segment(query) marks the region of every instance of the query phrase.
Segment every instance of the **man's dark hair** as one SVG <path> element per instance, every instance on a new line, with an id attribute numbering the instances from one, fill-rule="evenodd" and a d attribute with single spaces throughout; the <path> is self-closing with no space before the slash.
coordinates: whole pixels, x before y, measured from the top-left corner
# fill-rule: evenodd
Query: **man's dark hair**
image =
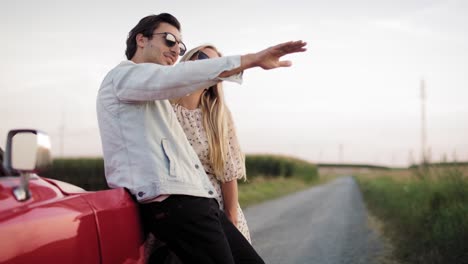
<path id="1" fill-rule="evenodd" d="M 8 170 L 8 169 L 3 166 L 4 156 L 5 156 L 4 152 L 0 147 L 0 176 L 18 176 L 19 174 L 18 172 L 14 171 L 13 172 Z"/>
<path id="2" fill-rule="evenodd" d="M 163 22 L 167 23 L 175 27 L 180 31 L 180 23 L 175 17 L 170 14 L 166 13 L 162 13 L 157 15 L 150 15 L 141 19 L 137 25 L 129 32 L 126 44 L 127 45 L 125 53 L 128 60 L 132 58 L 137 50 L 136 39 L 137 34 L 141 34 L 149 39 L 152 39 L 154 30 Z"/>
<path id="3" fill-rule="evenodd" d="M 4 151 L 0 148 L 0 176 L 7 176 L 6 170 L 4 169 L 3 164 Z"/>

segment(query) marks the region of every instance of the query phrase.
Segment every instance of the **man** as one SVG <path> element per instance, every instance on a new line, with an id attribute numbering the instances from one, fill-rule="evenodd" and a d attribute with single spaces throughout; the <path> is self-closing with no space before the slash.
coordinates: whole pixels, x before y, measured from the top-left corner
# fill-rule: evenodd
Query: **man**
<path id="1" fill-rule="evenodd" d="M 191 147 L 176 118 L 168 99 L 179 97 L 195 91 L 200 87 L 206 87 L 222 80 L 241 82 L 241 75 L 244 70 L 256 67 L 267 69 L 290 66 L 290 61 L 278 61 L 285 54 L 305 51 L 305 43 L 301 41 L 284 43 L 259 52 L 240 56 L 229 56 L 220 58 L 175 64 L 179 55 L 183 55 L 186 49 L 181 39 L 180 25 L 176 18 L 168 13 L 144 17 L 128 34 L 126 55 L 129 60 L 123 62 L 109 72 L 102 82 L 97 99 L 97 111 L 105 162 L 106 178 L 110 187 L 126 187 L 141 204 L 143 217 L 156 237 L 166 242 L 171 249 L 186 263 L 264 263 L 252 247 L 237 229 L 220 210 L 214 198 L 215 192 L 196 154 Z"/>

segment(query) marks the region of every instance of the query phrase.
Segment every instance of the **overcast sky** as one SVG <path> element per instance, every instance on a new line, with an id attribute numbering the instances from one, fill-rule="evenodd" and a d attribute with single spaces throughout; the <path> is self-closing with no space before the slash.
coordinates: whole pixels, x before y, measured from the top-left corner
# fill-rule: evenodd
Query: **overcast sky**
<path id="1" fill-rule="evenodd" d="M 253 52 L 281 42 L 300 39 L 308 42 L 308 52 L 288 56 L 294 66 L 272 71 L 250 70 L 245 73 L 243 85 L 225 84 L 226 99 L 235 119 L 242 148 L 247 153 L 270 153 L 291 155 L 315 162 L 369 163 L 378 165 L 405 166 L 412 160 L 419 161 L 421 149 L 421 114 L 420 83 L 423 78 L 426 84 L 427 136 L 433 160 L 438 160 L 445 154 L 449 159 L 468 160 L 468 1 L 446 0 L 391 0 L 264 1 L 34 1 L 15 0 L 3 3 L 0 12 L 2 39 L 0 43 L 1 63 L 0 147 L 4 147 L 8 129 L 24 127 L 41 129 L 51 136 L 54 156 L 102 156 L 95 110 L 95 102 L 97 91 L 105 74 L 124 59 L 125 41 L 129 30 L 144 16 L 168 11 L 181 21 L 183 39 L 189 49 L 206 42 L 214 43 L 225 56 Z"/>

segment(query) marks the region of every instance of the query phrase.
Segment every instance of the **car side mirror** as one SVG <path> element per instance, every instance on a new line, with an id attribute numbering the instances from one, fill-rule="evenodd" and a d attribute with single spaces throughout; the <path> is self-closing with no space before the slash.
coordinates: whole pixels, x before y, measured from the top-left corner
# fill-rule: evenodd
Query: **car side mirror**
<path id="1" fill-rule="evenodd" d="M 4 167 L 9 171 L 16 171 L 20 173 L 21 181 L 21 185 L 14 189 L 14 194 L 18 201 L 25 201 L 30 197 L 29 184 L 29 178 L 31 173 L 37 173 L 42 171 L 48 167 L 52 162 L 50 151 L 50 139 L 46 134 L 37 130 L 27 129 L 9 130 L 4 157 Z"/>

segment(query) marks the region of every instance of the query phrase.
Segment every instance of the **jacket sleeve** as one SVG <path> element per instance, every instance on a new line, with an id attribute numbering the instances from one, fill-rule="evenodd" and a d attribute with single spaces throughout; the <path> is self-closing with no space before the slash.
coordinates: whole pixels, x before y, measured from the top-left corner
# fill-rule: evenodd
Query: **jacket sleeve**
<path id="1" fill-rule="evenodd" d="M 196 61 L 190 61 L 179 63 L 173 66 L 167 66 L 151 63 L 144 63 L 136 64 L 130 61 L 123 62 L 113 69 L 112 82 L 116 95 L 120 101 L 132 102 L 169 99 L 179 97 L 195 91 L 203 87 L 210 86 L 222 80 L 230 81 L 242 83 L 242 74 L 234 75 L 227 78 L 220 78 L 218 77 L 222 72 L 236 68 L 240 66 L 240 56 L 229 56 L 227 57 Z"/>

